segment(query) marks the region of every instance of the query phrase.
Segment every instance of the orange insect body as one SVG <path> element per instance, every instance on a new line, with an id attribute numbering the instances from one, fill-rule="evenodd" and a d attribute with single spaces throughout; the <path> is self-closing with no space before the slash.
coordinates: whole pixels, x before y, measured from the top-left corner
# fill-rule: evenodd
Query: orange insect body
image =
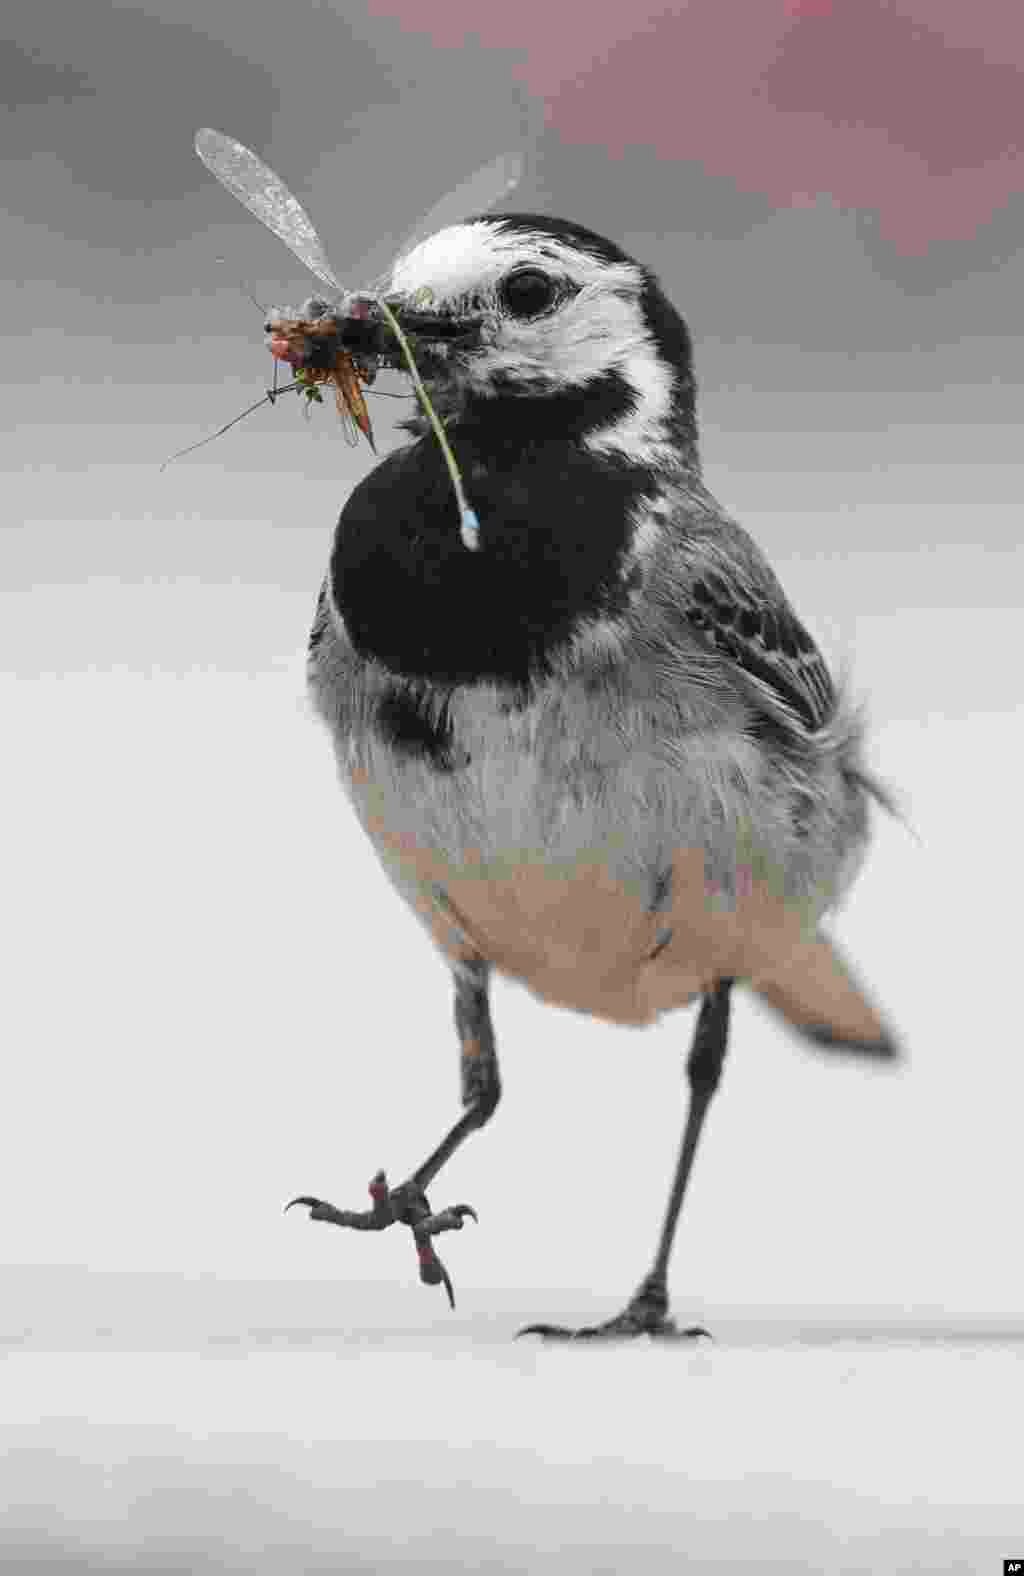
<path id="1" fill-rule="evenodd" d="M 269 348 L 276 359 L 287 362 L 296 368 L 296 380 L 308 389 L 327 384 L 333 385 L 336 407 L 347 437 L 353 444 L 361 431 L 375 452 L 371 421 L 362 385 L 372 383 L 375 373 L 337 343 L 338 329 L 334 318 L 326 317 L 317 320 L 277 319 L 269 327 Z"/>
<path id="2" fill-rule="evenodd" d="M 372 380 L 372 374 L 368 375 L 365 369 L 359 366 L 350 354 L 344 351 L 338 351 L 331 374 L 334 385 L 336 406 L 340 417 L 344 423 L 347 414 L 364 435 L 375 453 L 375 446 L 367 403 L 361 385 Z"/>

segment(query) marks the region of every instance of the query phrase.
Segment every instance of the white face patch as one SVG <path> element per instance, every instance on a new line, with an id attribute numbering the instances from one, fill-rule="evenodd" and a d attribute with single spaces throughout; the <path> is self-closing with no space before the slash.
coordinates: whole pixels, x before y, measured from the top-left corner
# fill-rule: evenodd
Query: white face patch
<path id="1" fill-rule="evenodd" d="M 500 218 L 450 226 L 422 242 L 394 265 L 388 293 L 431 310 L 480 316 L 482 346 L 448 358 L 455 383 L 481 397 L 521 389 L 524 398 L 578 388 L 584 397 L 587 386 L 614 371 L 621 376 L 634 396 L 634 407 L 615 421 L 586 435 L 584 443 L 596 453 L 617 453 L 637 464 L 666 465 L 679 458 L 671 429 L 675 372 L 660 354 L 643 313 L 644 274 L 636 264 L 608 262 L 542 231 L 501 230 Z M 539 268 L 566 287 L 567 295 L 548 313 L 532 319 L 517 319 L 500 307 L 499 286 L 508 273 L 523 267 Z"/>
<path id="2" fill-rule="evenodd" d="M 458 310 L 477 298 L 494 300 L 500 280 L 515 267 L 533 266 L 573 280 L 581 286 L 606 284 L 639 294 L 643 283 L 639 268 L 629 263 L 612 264 L 544 233 L 500 229 L 500 219 L 474 221 L 450 226 L 427 238 L 394 264 L 391 286 L 400 295 L 414 296 L 421 290 L 430 290 L 439 309 Z"/>
<path id="3" fill-rule="evenodd" d="M 635 407 L 616 421 L 585 436 L 584 445 L 595 452 L 618 453 L 637 463 L 654 467 L 665 466 L 678 457 L 678 445 L 672 441 L 671 421 L 675 380 L 672 370 L 659 355 L 651 341 L 631 356 L 620 370 L 636 397 Z"/>

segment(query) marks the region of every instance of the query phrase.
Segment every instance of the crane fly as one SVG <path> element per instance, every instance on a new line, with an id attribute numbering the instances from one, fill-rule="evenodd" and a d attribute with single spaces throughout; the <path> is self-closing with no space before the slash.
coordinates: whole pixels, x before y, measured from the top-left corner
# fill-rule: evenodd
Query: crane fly
<path id="1" fill-rule="evenodd" d="M 265 326 L 268 348 L 274 359 L 292 366 L 295 384 L 306 400 L 307 412 L 311 403 L 322 403 L 321 386 L 333 385 L 335 403 L 346 439 L 355 446 L 362 432 L 375 452 L 371 421 L 362 387 L 375 381 L 376 369 L 372 363 L 343 348 L 338 339 L 336 321 L 328 314 L 316 317 L 276 318 L 268 320 Z"/>
<path id="2" fill-rule="evenodd" d="M 374 382 L 379 358 L 361 355 L 342 344 L 341 323 L 368 316 L 376 306 L 387 317 L 387 309 L 374 292 L 348 292 L 334 272 L 321 239 L 304 208 L 279 177 L 245 145 L 211 128 L 202 128 L 195 136 L 195 152 L 217 180 L 284 244 L 304 267 L 330 291 L 332 299 L 313 298 L 296 312 L 269 316 L 265 326 L 266 344 L 275 361 L 292 367 L 293 383 L 271 389 L 265 397 L 209 437 L 171 457 L 175 460 L 217 437 L 265 403 L 273 404 L 280 395 L 296 388 L 305 398 L 307 413 L 311 403 L 323 403 L 323 387 L 330 386 L 347 441 L 357 444 L 361 433 L 375 447 L 364 389 Z M 477 170 L 432 207 L 407 236 L 397 255 L 402 256 L 429 234 L 472 211 L 485 211 L 503 198 L 520 180 L 524 162 L 519 154 L 504 154 Z M 401 343 L 401 350 L 412 374 L 414 385 L 440 440 L 464 516 L 466 508 L 458 472 L 419 379 L 408 345 Z"/>

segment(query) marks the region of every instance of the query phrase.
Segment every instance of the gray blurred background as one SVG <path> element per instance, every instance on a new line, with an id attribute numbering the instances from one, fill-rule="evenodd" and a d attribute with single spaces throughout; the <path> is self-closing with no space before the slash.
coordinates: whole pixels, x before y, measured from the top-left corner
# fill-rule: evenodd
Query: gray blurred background
<path id="1" fill-rule="evenodd" d="M 1019 1025 L 1021 496 L 1024 21 L 1002 2 L 701 0 L 671 8 L 479 7 L 210 0 L 9 0 L 3 132 L 7 505 L 0 535 L 4 1096 L 0 1126 L 4 1263 L 377 1283 L 431 1314 L 405 1241 L 343 1237 L 280 1211 L 301 1190 L 356 1207 L 379 1164 L 396 1180 L 432 1146 L 458 1107 L 447 972 L 385 883 L 334 782 L 330 751 L 303 703 L 302 651 L 335 517 L 371 456 L 347 448 L 326 408 L 306 427 L 292 403 L 264 411 L 162 474 L 159 462 L 258 399 L 271 370 L 252 301 L 299 301 L 310 287 L 297 263 L 209 177 L 191 152 L 196 126 L 217 126 L 259 151 L 308 206 L 344 279 L 364 283 L 423 211 L 486 159 L 518 145 L 529 162 L 512 207 L 568 216 L 609 235 L 657 269 L 694 330 L 707 481 L 769 552 L 802 616 L 869 706 L 872 763 L 901 796 L 911 828 L 883 820 L 860 886 L 835 928 L 907 1042 L 909 1066 L 896 1074 L 815 1060 L 745 1000 L 678 1244 L 673 1286 L 686 1305 L 1018 1313 L 1022 1308 Z M 434 1190 L 437 1204 L 468 1198 L 481 1216 L 447 1254 L 466 1311 L 514 1288 L 538 1288 L 536 1315 L 590 1296 L 621 1298 L 647 1265 L 679 1136 L 688 1017 L 639 1035 L 543 1008 L 513 985 L 498 985 L 495 1008 L 508 1093 L 493 1126 L 465 1147 Z M 400 405 L 373 406 L 381 445 Z"/>

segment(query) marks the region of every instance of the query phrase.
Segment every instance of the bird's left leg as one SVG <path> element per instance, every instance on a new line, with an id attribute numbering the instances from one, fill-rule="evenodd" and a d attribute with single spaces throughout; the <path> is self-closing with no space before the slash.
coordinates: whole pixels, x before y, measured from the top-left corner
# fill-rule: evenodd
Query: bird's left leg
<path id="1" fill-rule="evenodd" d="M 644 1334 L 681 1340 L 709 1333 L 698 1325 L 680 1329 L 668 1313 L 669 1301 L 667 1281 L 669 1262 L 679 1216 L 705 1118 L 719 1081 L 728 1039 L 731 979 L 722 979 L 704 998 L 687 1062 L 687 1072 L 690 1094 L 686 1123 L 656 1255 L 651 1270 L 621 1314 L 599 1325 L 576 1329 L 552 1324 L 536 1324 L 525 1327 L 519 1334 L 536 1334 L 549 1338 L 606 1338 L 629 1337 Z"/>
<path id="2" fill-rule="evenodd" d="M 420 1280 L 429 1285 L 443 1284 L 452 1307 L 455 1299 L 449 1275 L 434 1249 L 432 1238 L 444 1231 L 462 1229 L 466 1217 L 478 1218 L 470 1205 L 457 1204 L 435 1213 L 430 1208 L 425 1189 L 471 1132 L 484 1125 L 496 1109 L 501 1091 L 494 1036 L 489 1007 L 489 966 L 484 960 L 474 959 L 454 965 L 456 1031 L 459 1037 L 462 1097 L 465 1113 L 406 1182 L 390 1189 L 384 1171 L 378 1171 L 370 1183 L 371 1209 L 363 1211 L 345 1211 L 315 1197 L 301 1196 L 290 1201 L 285 1210 L 299 1204 L 309 1208 L 311 1219 L 364 1231 L 378 1231 L 396 1223 L 408 1225 L 412 1231 L 419 1262 Z"/>

